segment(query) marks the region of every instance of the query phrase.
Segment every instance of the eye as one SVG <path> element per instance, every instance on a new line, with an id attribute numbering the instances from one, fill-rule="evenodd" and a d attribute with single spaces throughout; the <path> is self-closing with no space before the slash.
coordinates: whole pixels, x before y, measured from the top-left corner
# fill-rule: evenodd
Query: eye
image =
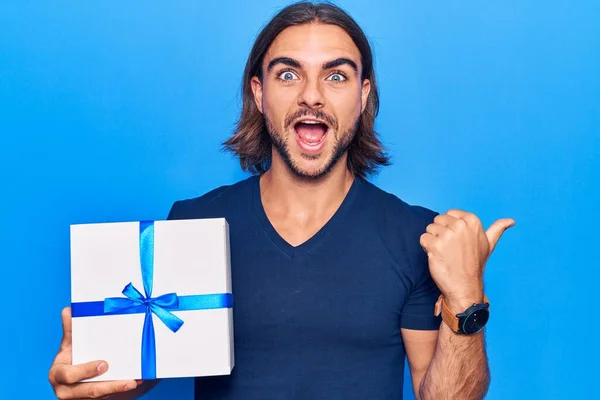
<path id="1" fill-rule="evenodd" d="M 277 77 L 280 79 L 286 81 L 291 81 L 298 77 L 291 71 L 284 71 Z"/>
<path id="2" fill-rule="evenodd" d="M 339 83 L 337 82 L 342 82 L 346 80 L 346 78 L 343 74 L 339 73 L 334 73 L 328 77 L 328 79 L 334 82 Z"/>

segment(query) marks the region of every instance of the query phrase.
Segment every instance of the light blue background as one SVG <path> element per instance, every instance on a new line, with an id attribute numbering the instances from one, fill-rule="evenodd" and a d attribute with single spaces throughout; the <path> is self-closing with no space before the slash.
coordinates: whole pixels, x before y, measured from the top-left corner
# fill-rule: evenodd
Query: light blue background
<path id="1" fill-rule="evenodd" d="M 488 399 L 549 399 L 588 398 L 595 390 L 599 350 L 596 290 L 598 279 L 598 219 L 600 168 L 600 2 L 590 1 L 476 1 L 450 2 L 340 1 L 365 29 L 373 44 L 383 104 L 377 126 L 396 161 L 374 181 L 406 200 L 442 211 L 456 207 L 476 212 L 486 225 L 501 217 L 514 217 L 518 224 L 503 237 L 486 270 L 487 290 L 494 309 L 487 333 L 493 381 Z M 2 274 L 0 398 L 52 399 L 47 373 L 61 338 L 60 309 L 69 303 L 69 223 L 165 218 L 173 200 L 200 195 L 209 189 L 244 178 L 235 160 L 220 151 L 219 144 L 232 131 L 239 107 L 239 86 L 244 63 L 257 31 L 285 1 L 162 2 L 135 1 L 29 2 L 14 0 L 0 3 L 0 266 Z M 191 380 L 162 382 L 150 398 L 192 398 Z"/>

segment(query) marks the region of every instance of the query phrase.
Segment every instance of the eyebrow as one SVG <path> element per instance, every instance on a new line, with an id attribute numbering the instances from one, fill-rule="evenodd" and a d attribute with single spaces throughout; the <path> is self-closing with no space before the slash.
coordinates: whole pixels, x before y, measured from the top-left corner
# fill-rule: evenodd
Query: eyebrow
<path id="1" fill-rule="evenodd" d="M 267 72 L 271 72 L 274 67 L 278 64 L 282 64 L 295 68 L 301 68 L 301 64 L 297 61 L 291 58 L 287 57 L 277 57 L 270 61 L 267 67 Z"/>
<path id="2" fill-rule="evenodd" d="M 352 60 L 347 58 L 339 58 L 334 60 L 327 62 L 323 64 L 323 69 L 329 69 L 338 67 L 344 65 L 349 65 L 354 71 L 356 74 L 358 71 L 358 67 L 356 63 Z"/>
<path id="3" fill-rule="evenodd" d="M 292 58 L 288 57 L 277 57 L 270 61 L 267 67 L 267 72 L 271 72 L 274 67 L 278 64 L 283 64 L 295 68 L 301 68 L 302 64 L 296 60 Z M 337 67 L 344 65 L 349 65 L 357 74 L 358 68 L 357 64 L 353 60 L 346 58 L 337 58 L 337 59 L 323 63 L 322 68 L 325 70 Z"/>

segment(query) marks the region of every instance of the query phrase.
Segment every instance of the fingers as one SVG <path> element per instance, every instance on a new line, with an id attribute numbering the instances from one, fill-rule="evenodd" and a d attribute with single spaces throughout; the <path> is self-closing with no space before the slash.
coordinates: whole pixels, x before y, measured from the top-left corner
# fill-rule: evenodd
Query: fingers
<path id="1" fill-rule="evenodd" d="M 93 399 L 111 395 L 135 389 L 143 381 L 129 380 L 94 382 L 80 382 L 83 380 L 95 377 L 100 375 L 107 371 L 108 367 L 107 363 L 103 361 L 97 361 L 78 365 L 65 365 L 57 364 L 53 366 L 50 375 L 50 382 L 55 389 L 55 393 L 59 399 Z"/>
<path id="2" fill-rule="evenodd" d="M 458 232 L 466 225 L 464 221 L 448 215 L 443 214 L 435 217 L 433 222 L 426 227 L 426 232 L 421 236 L 420 241 L 421 245 L 427 253 L 431 253 L 434 249 L 433 246 L 437 238 L 442 238 L 453 231 Z"/>
<path id="3" fill-rule="evenodd" d="M 447 214 L 455 218 L 460 219 L 466 222 L 468 226 L 475 227 L 481 225 L 481 223 L 479 219 L 475 214 L 461 210 L 456 209 L 452 209 L 447 212 Z"/>
<path id="4" fill-rule="evenodd" d="M 72 308 L 68 307 L 63 308 L 61 315 L 62 315 L 63 339 L 62 337 L 61 349 L 71 346 L 72 342 L 72 334 L 71 313 L 71 309 Z"/>
<path id="5" fill-rule="evenodd" d="M 82 382 L 80 381 L 100 376 L 108 370 L 107 362 L 101 361 L 97 361 L 76 365 L 71 365 L 72 328 L 71 321 L 71 307 L 66 307 L 61 311 L 62 318 L 63 336 L 61 344 L 61 349 L 57 355 L 49 373 L 49 380 L 54 389 L 56 395 L 58 399 L 86 399 L 109 398 L 108 396 L 132 390 L 138 386 L 138 381 L 134 380 L 111 381 L 95 382 Z M 140 379 L 139 384 L 143 383 Z"/>
<path id="6" fill-rule="evenodd" d="M 436 240 L 436 236 L 430 233 L 425 233 L 421 235 L 420 240 L 420 244 L 424 250 L 428 255 L 432 252 L 434 244 Z"/>
<path id="7" fill-rule="evenodd" d="M 456 209 L 452 209 L 448 211 L 447 214 L 456 218 L 462 218 L 467 216 L 471 213 L 462 210 Z"/>
<path id="8" fill-rule="evenodd" d="M 426 227 L 426 232 L 420 237 L 420 244 L 429 255 L 433 250 L 433 246 L 437 238 L 442 237 L 451 231 L 459 232 L 466 225 L 465 222 L 458 218 L 445 214 L 439 214 L 434 218 L 433 222 Z"/>
<path id="9" fill-rule="evenodd" d="M 434 222 L 445 226 L 454 231 L 459 231 L 461 228 L 462 220 L 467 226 L 472 227 L 481 226 L 481 222 L 475 214 L 457 209 L 451 209 L 445 214 L 441 214 L 435 217 Z M 491 225 L 486 232 L 485 232 L 490 246 L 489 253 L 490 255 L 494 250 L 496 245 L 503 233 L 510 227 L 514 226 L 515 222 L 513 219 L 508 218 L 498 220 Z"/>
<path id="10" fill-rule="evenodd" d="M 454 224 L 457 219 L 456 217 L 451 216 L 447 214 L 439 214 L 434 218 L 433 222 L 440 225 L 448 227 L 450 227 Z"/>
<path id="11" fill-rule="evenodd" d="M 445 231 L 449 229 L 445 226 L 437 223 L 431 223 L 433 224 L 429 224 L 426 228 L 426 232 L 434 236 L 438 237 L 444 234 L 444 230 Z"/>
<path id="12" fill-rule="evenodd" d="M 464 219 L 460 218 L 447 214 L 439 214 L 434 219 L 434 223 L 445 227 L 455 232 L 459 233 L 463 231 L 467 227 L 468 223 Z"/>
<path id="13" fill-rule="evenodd" d="M 130 391 L 136 388 L 137 384 L 135 380 L 124 380 L 120 381 L 88 382 L 71 385 L 62 385 L 56 388 L 55 392 L 57 397 L 62 400 L 71 399 L 95 399 L 102 398 L 119 393 Z"/>
<path id="14" fill-rule="evenodd" d="M 486 236 L 487 236 L 490 247 L 490 255 L 494 250 L 496 245 L 503 233 L 509 228 L 515 225 L 515 221 L 512 219 L 501 219 L 496 221 L 490 226 L 486 232 Z"/>
<path id="15" fill-rule="evenodd" d="M 93 378 L 102 374 L 108 369 L 107 363 L 102 361 L 96 361 L 78 365 L 73 365 L 57 364 L 51 368 L 53 368 L 50 379 L 53 386 L 60 385 L 71 385 L 79 382 L 85 379 Z"/>

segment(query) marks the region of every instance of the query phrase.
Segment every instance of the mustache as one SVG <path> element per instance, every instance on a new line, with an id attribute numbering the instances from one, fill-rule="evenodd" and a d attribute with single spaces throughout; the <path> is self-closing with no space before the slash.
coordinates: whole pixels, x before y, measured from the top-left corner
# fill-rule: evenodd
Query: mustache
<path id="1" fill-rule="evenodd" d="M 302 109 L 295 112 L 286 118 L 285 123 L 285 128 L 288 128 L 293 125 L 295 121 L 301 118 L 309 116 L 317 119 L 325 121 L 329 126 L 335 130 L 338 128 L 337 120 L 331 116 L 321 111 L 315 111 L 306 109 Z"/>

